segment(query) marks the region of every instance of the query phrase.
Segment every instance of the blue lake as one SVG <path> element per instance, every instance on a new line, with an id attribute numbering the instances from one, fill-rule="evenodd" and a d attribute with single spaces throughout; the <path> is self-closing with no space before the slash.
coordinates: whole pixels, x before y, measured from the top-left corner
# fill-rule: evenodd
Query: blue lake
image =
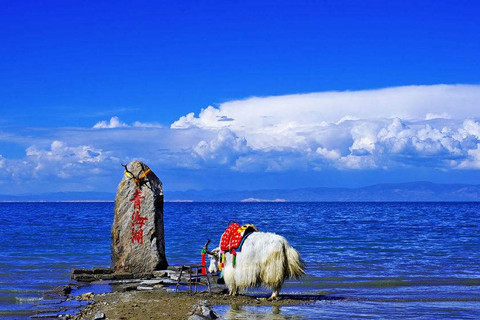
<path id="1" fill-rule="evenodd" d="M 346 299 L 319 301 L 308 306 L 253 307 L 217 306 L 216 310 L 227 318 L 286 319 L 353 318 L 480 319 L 480 203 L 166 203 L 164 216 L 167 260 L 171 264 L 199 263 L 201 247 L 209 237 L 215 244 L 230 221 L 255 224 L 261 231 L 275 232 L 285 236 L 301 254 L 306 263 L 308 276 L 304 280 L 287 282 L 282 292 L 294 294 L 319 294 Z M 110 230 L 113 219 L 113 203 L 0 203 L 0 316 L 18 319 L 27 316 L 44 291 L 68 283 L 70 269 L 76 267 L 108 266 L 110 262 Z"/>

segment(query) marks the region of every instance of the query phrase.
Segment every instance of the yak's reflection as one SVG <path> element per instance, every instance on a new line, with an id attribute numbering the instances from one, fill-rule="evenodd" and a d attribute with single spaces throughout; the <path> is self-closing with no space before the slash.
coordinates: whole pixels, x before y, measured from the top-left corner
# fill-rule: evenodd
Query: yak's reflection
<path id="1" fill-rule="evenodd" d="M 275 305 L 271 306 L 246 306 L 234 304 L 229 305 L 231 306 L 225 306 L 226 310 L 223 316 L 224 319 L 235 320 L 256 319 L 279 320 L 303 320 L 307 318 L 301 315 L 292 315 L 286 314 L 281 311 L 289 306 L 279 306 Z"/>

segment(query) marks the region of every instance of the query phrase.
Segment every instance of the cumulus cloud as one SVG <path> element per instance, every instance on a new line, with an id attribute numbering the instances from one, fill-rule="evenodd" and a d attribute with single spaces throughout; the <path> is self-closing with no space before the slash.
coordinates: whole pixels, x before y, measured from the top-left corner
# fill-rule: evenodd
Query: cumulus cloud
<path id="1" fill-rule="evenodd" d="M 206 163 L 212 163 L 215 165 L 232 165 L 233 163 L 240 155 L 245 154 L 249 151 L 245 138 L 239 138 L 231 131 L 225 128 L 220 130 L 216 136 L 208 141 L 202 140 L 192 148 L 194 155 L 202 159 Z"/>
<path id="2" fill-rule="evenodd" d="M 89 162 L 100 162 L 102 159 L 102 150 L 96 149 L 90 146 L 85 145 L 74 147 L 70 147 L 60 141 L 56 140 L 51 143 L 49 150 L 38 150 L 34 145 L 26 149 L 26 155 L 38 159 L 44 159 L 48 161 L 60 161 L 65 158 L 69 158 L 70 162 L 76 162 L 80 163 Z"/>
<path id="3" fill-rule="evenodd" d="M 127 124 L 120 121 L 118 117 L 114 116 L 108 121 L 101 121 L 96 123 L 93 127 L 93 128 L 98 129 L 104 129 L 109 128 L 107 129 L 115 128 L 128 127 L 128 125 Z"/>
<path id="4" fill-rule="evenodd" d="M 74 175 L 76 170 L 77 170 L 85 164 L 98 164 L 106 160 L 106 158 L 101 149 L 97 149 L 91 146 L 85 145 L 72 147 L 67 145 L 63 142 L 56 140 L 51 143 L 51 144 L 49 149 L 45 150 L 32 146 L 26 149 L 26 154 L 27 158 L 33 165 L 34 173 L 39 173 L 47 170 L 54 173 L 59 177 L 66 178 Z M 97 170 L 93 170 L 92 172 L 99 171 Z"/>
<path id="5" fill-rule="evenodd" d="M 329 150 L 325 148 L 319 147 L 318 147 L 316 151 L 316 153 L 320 155 L 322 157 L 328 160 L 332 160 L 333 161 L 339 159 L 341 156 L 340 152 L 337 150 Z"/>
<path id="6" fill-rule="evenodd" d="M 181 117 L 170 126 L 175 130 L 197 128 L 206 131 L 217 131 L 227 129 L 237 137 L 244 138 L 248 154 L 238 154 L 237 168 L 245 168 L 245 164 L 264 163 L 268 158 L 277 169 L 298 167 L 298 161 L 277 161 L 268 155 L 283 154 L 284 158 L 301 159 L 304 168 L 318 168 L 329 166 L 339 169 L 361 169 L 384 168 L 399 166 L 418 166 L 456 168 L 474 167 L 475 152 L 480 133 L 480 128 L 475 119 L 480 116 L 480 85 L 434 85 L 430 86 L 410 86 L 373 90 L 317 93 L 267 97 L 256 97 L 222 103 L 216 108 L 212 106 L 202 109 L 198 115 L 191 113 Z M 204 141 L 205 148 L 209 143 Z M 269 165 L 260 165 L 264 168 Z"/>
<path id="7" fill-rule="evenodd" d="M 464 169 L 480 169 L 480 144 L 477 144 L 476 148 L 472 149 L 469 149 L 467 152 L 468 156 L 462 161 L 458 164 L 458 167 Z"/>
<path id="8" fill-rule="evenodd" d="M 104 120 L 96 123 L 93 127 L 95 129 L 102 129 L 123 128 L 131 127 L 144 128 L 162 128 L 162 125 L 155 123 L 156 122 L 151 123 L 136 121 L 131 125 L 128 124 L 124 122 L 120 121 L 119 117 L 115 116 L 112 116 L 109 121 Z"/>
<path id="9" fill-rule="evenodd" d="M 437 85 L 433 86 L 413 86 L 361 91 L 329 92 L 268 97 L 256 97 L 222 103 L 218 107 L 208 106 L 197 115 L 192 112 L 180 117 L 167 128 L 155 122 L 123 122 L 117 117 L 98 122 L 91 128 L 59 128 L 32 139 L 30 134 L 4 133 L 4 140 L 21 144 L 26 146 L 24 159 L 9 159 L 8 155 L 0 156 L 0 175 L 42 177 L 48 175 L 64 180 L 89 174 L 99 176 L 101 172 L 115 171 L 121 162 L 139 159 L 169 171 L 190 169 L 198 171 L 218 169 L 222 172 L 289 172 L 356 171 L 408 169 L 415 170 L 419 168 L 456 171 L 480 169 L 480 86 L 468 85 Z"/>
<path id="10" fill-rule="evenodd" d="M 480 86 L 474 85 L 433 85 L 431 86 L 412 86 L 398 87 L 374 90 L 314 93 L 267 97 L 255 97 L 242 100 L 229 101 L 222 104 L 217 108 L 210 106 L 202 110 L 197 118 L 193 112 L 181 117 L 172 124 L 171 128 L 185 128 L 189 127 L 216 128 L 228 126 L 235 129 L 248 128 L 262 128 L 276 124 L 288 122 L 311 126 L 325 122 L 334 123 L 349 120 L 380 118 L 392 118 L 396 117 L 407 120 L 444 117 L 451 117 L 455 119 L 463 119 L 471 117 L 480 117 Z M 226 123 L 218 120 L 228 118 L 233 120 Z"/>

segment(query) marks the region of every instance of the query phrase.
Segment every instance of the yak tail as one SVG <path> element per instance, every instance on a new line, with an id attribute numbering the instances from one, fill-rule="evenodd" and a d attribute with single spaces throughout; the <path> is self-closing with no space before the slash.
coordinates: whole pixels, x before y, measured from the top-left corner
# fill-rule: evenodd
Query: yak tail
<path id="1" fill-rule="evenodd" d="M 305 268 L 304 261 L 301 259 L 300 255 L 296 249 L 295 249 L 287 243 L 284 246 L 285 253 L 286 257 L 286 262 L 288 274 L 289 279 L 290 278 L 299 278 L 305 275 Z"/>

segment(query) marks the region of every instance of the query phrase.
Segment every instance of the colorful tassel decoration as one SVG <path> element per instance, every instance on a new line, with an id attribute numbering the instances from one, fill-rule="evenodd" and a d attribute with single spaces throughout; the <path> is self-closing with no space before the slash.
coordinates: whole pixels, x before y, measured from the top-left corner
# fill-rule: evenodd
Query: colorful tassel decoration
<path id="1" fill-rule="evenodd" d="M 201 261 L 202 269 L 201 271 L 203 275 L 206 275 L 207 274 L 206 269 L 206 250 L 204 247 L 201 252 Z"/>
<path id="2" fill-rule="evenodd" d="M 225 256 L 224 251 L 221 251 L 220 260 L 219 269 L 220 271 L 224 268 L 225 264 Z"/>
<path id="3" fill-rule="evenodd" d="M 221 271 L 219 278 L 223 278 L 223 270 L 225 263 L 225 255 L 224 251 L 221 251 L 220 258 L 219 270 Z"/>
<path id="4" fill-rule="evenodd" d="M 231 254 L 232 252 L 233 258 L 233 268 L 235 268 L 236 264 L 236 254 L 237 256 L 235 249 L 232 249 Z"/>

